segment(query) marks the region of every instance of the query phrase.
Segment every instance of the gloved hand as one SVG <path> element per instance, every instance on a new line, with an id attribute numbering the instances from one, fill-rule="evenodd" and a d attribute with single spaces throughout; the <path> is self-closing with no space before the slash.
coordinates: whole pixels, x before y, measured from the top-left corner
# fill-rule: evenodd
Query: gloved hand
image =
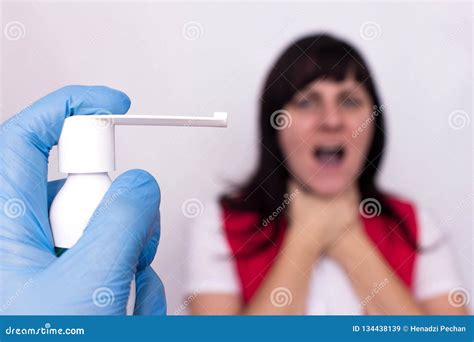
<path id="1" fill-rule="evenodd" d="M 130 106 L 130 99 L 122 92 L 102 86 L 67 86 L 44 97 L 2 124 L 0 132 L 0 314 L 78 314 L 97 315 L 125 314 L 132 277 L 136 276 L 137 291 L 136 295 L 135 314 L 166 314 L 166 300 L 162 283 L 150 265 L 155 255 L 160 235 L 160 217 L 159 213 L 160 193 L 158 185 L 152 176 L 144 171 L 132 170 L 124 173 L 115 180 L 97 209 L 100 214 L 95 216 L 76 245 L 58 258 L 55 254 L 48 213 L 52 200 L 65 180 L 47 183 L 47 168 L 49 152 L 58 141 L 64 120 L 67 116 L 108 113 L 125 114 Z"/>

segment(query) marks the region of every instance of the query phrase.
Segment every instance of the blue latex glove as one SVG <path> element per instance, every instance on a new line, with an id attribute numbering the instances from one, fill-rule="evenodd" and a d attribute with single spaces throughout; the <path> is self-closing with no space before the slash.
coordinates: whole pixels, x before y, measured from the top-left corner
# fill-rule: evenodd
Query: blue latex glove
<path id="1" fill-rule="evenodd" d="M 67 86 L 47 95 L 4 123 L 0 128 L 0 314 L 125 314 L 131 280 L 135 275 L 137 287 L 135 314 L 166 314 L 166 300 L 162 283 L 150 265 L 155 255 L 160 235 L 160 218 L 159 213 L 160 193 L 158 184 L 150 174 L 140 170 L 132 170 L 124 173 L 115 180 L 97 209 L 100 214 L 95 216 L 76 245 L 58 258 L 55 254 L 48 214 L 50 204 L 65 180 L 47 183 L 47 168 L 49 152 L 58 141 L 64 120 L 68 116 L 106 113 L 123 114 L 130 108 L 129 97 L 120 91 L 100 86 Z"/>

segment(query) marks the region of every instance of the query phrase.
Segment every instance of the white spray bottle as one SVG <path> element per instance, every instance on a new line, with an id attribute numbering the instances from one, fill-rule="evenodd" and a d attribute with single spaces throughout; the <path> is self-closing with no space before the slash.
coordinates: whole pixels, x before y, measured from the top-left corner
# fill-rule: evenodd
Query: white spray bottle
<path id="1" fill-rule="evenodd" d="M 79 115 L 66 118 L 63 127 L 58 144 L 58 152 L 59 172 L 68 173 L 66 182 L 54 199 L 50 209 L 50 220 L 56 252 L 58 256 L 71 247 L 78 241 L 97 207 L 110 186 L 111 182 L 108 172 L 115 170 L 115 148 L 114 125 L 170 126 L 227 127 L 227 112 L 216 112 L 213 117 L 172 116 L 128 115 Z"/>

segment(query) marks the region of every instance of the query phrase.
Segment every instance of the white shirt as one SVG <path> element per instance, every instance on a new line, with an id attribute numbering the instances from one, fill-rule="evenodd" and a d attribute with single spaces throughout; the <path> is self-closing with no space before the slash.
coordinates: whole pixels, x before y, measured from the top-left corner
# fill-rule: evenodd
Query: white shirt
<path id="1" fill-rule="evenodd" d="M 222 293 L 237 294 L 241 293 L 240 283 L 235 262 L 232 258 L 232 252 L 227 240 L 223 227 L 221 208 L 216 200 L 206 205 L 201 216 L 196 219 L 190 227 L 190 244 L 188 270 L 187 295 L 195 295 L 201 293 Z M 448 293 L 452 289 L 461 285 L 454 269 L 452 257 L 441 230 L 424 210 L 417 211 L 418 243 L 421 249 L 426 249 L 418 254 L 415 259 L 414 272 L 414 280 L 412 292 L 415 300 L 424 300 Z M 358 298 L 348 276 L 339 264 L 329 257 L 323 257 L 314 265 L 308 299 L 307 314 L 314 315 L 358 315 L 363 314 L 364 301 L 368 301 L 378 291 L 383 291 L 383 286 L 387 284 L 384 279 L 378 284 L 374 284 L 374 291 L 364 299 Z"/>

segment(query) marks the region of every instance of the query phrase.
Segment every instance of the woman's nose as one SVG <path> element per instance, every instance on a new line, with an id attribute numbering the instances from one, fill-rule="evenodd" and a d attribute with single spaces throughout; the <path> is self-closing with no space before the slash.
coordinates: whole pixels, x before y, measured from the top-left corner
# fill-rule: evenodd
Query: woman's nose
<path id="1" fill-rule="evenodd" d="M 328 108 L 327 107 L 324 111 L 320 121 L 319 129 L 323 130 L 332 131 L 337 131 L 342 129 L 343 127 L 343 119 L 342 115 L 336 106 Z"/>

